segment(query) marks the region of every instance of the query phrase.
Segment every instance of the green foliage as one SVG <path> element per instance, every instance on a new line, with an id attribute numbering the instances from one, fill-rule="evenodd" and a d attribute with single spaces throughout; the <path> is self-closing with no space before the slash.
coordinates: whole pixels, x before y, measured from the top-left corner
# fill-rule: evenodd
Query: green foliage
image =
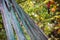
<path id="1" fill-rule="evenodd" d="M 52 26 L 52 28 L 50 26 L 48 26 L 48 23 L 51 23 L 52 24 L 52 23 L 55 24 L 55 23 L 51 22 L 51 20 L 54 20 L 55 21 L 54 19 L 57 19 L 57 17 L 60 17 L 58 16 L 59 13 L 55 13 L 51 11 L 51 9 L 50 9 L 50 14 L 48 14 L 48 10 L 46 4 L 43 4 L 45 1 L 44 0 L 38 0 L 36 1 L 36 0 L 27 0 L 27 1 L 21 3 L 19 5 L 21 5 L 22 7 L 27 14 L 30 15 L 31 18 L 36 22 L 39 27 L 44 27 L 44 31 L 46 35 L 49 35 L 53 30 L 54 29 L 54 26 Z M 54 6 L 56 6 L 56 5 L 53 5 L 51 6 L 52 9 L 52 6 L 54 7 Z M 43 5 L 41 5 L 42 3 Z M 46 1 L 47 1 L 47 0 Z M 41 5 L 41 6 L 40 5 Z M 56 16 L 57 16 L 57 17 Z M 57 25 L 57 24 L 56 25 Z M 60 27 L 59 28 L 60 28 Z"/>

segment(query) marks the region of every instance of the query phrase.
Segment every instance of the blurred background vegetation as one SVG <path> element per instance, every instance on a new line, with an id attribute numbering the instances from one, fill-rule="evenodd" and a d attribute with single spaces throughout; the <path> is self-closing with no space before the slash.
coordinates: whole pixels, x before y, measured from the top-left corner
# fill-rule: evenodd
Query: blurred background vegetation
<path id="1" fill-rule="evenodd" d="M 44 32 L 49 38 L 49 40 L 60 40 L 60 0 L 16 0 L 16 1 L 24 10 L 35 22 Z M 0 40 L 8 40 L 6 38 L 6 34 L 3 23 L 2 20 L 3 22 L 2 17 L 0 13 Z M 24 35 L 27 35 L 28 40 L 29 40 L 28 35 L 26 34 Z"/>

